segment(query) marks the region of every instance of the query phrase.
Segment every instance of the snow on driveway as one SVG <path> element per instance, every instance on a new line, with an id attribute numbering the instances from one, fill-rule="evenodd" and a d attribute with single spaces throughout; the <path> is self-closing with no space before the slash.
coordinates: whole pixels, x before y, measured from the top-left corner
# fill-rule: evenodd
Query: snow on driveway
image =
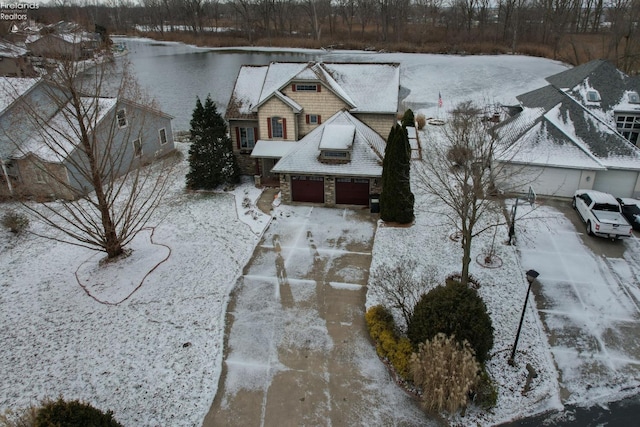
<path id="1" fill-rule="evenodd" d="M 564 403 L 587 403 L 604 398 L 611 399 L 640 386 L 640 281 L 639 245 L 637 239 L 616 243 L 625 246 L 624 258 L 597 256 L 582 242 L 581 238 L 596 239 L 578 234 L 575 227 L 563 213 L 549 206 L 541 206 L 518 224 L 518 244 L 523 266 L 537 270 L 541 274 L 534 289 L 541 317 L 547 331 L 552 353 L 560 372 Z M 525 215 L 527 206 L 518 211 Z"/>

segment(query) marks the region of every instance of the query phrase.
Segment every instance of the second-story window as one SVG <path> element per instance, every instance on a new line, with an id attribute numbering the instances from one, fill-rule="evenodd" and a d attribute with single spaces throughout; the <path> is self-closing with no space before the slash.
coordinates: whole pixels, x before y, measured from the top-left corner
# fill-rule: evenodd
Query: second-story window
<path id="1" fill-rule="evenodd" d="M 123 109 L 118 110 L 116 114 L 117 116 L 118 128 L 123 128 L 127 126 L 127 122 L 126 111 L 123 107 Z"/>
<path id="2" fill-rule="evenodd" d="M 280 117 L 272 117 L 271 120 L 271 137 L 274 138 L 284 138 L 284 119 Z"/>

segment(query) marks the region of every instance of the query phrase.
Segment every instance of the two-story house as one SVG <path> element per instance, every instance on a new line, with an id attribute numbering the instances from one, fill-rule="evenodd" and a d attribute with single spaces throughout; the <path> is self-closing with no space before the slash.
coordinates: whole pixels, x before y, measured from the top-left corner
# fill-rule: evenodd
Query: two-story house
<path id="1" fill-rule="evenodd" d="M 0 197 L 29 197 L 74 199 L 91 190 L 83 148 L 79 145 L 81 132 L 78 115 L 70 103 L 67 91 L 42 79 L 0 78 Z M 129 170 L 151 162 L 175 149 L 171 125 L 172 117 L 159 111 L 125 99 L 88 96 L 81 97 L 82 125 L 91 138 L 93 150 L 102 150 L 98 155 L 104 162 L 102 170 L 105 180 L 115 179 Z"/>
<path id="2" fill-rule="evenodd" d="M 368 205 L 370 194 L 379 192 L 382 160 L 386 136 L 397 119 L 400 73 L 399 63 L 325 63 L 311 62 L 307 63 L 273 63 L 263 66 L 241 66 L 226 112 L 235 152 L 243 173 L 255 176 L 257 185 L 280 185 L 284 201 L 322 203 L 329 206 L 340 204 Z"/>
<path id="3" fill-rule="evenodd" d="M 508 191 L 526 192 L 530 184 L 538 195 L 572 197 L 576 189 L 592 189 L 610 193 L 618 197 L 640 197 L 640 151 L 638 147 L 640 131 L 640 79 L 626 75 L 606 60 L 595 60 L 546 78 L 549 85 L 516 97 L 520 103 L 520 112 L 496 126 L 493 130 L 503 148 L 496 153 L 496 160 L 499 166 L 498 185 Z"/>

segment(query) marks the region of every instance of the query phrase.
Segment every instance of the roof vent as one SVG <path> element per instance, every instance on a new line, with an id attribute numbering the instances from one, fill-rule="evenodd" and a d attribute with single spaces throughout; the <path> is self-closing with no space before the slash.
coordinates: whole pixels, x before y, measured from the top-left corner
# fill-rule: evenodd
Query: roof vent
<path id="1" fill-rule="evenodd" d="M 600 102 L 601 99 L 599 93 L 595 90 L 588 90 L 587 93 L 587 101 L 592 102 Z"/>
<path id="2" fill-rule="evenodd" d="M 629 103 L 634 104 L 640 104 L 640 97 L 637 91 L 631 91 L 628 93 L 628 97 Z"/>

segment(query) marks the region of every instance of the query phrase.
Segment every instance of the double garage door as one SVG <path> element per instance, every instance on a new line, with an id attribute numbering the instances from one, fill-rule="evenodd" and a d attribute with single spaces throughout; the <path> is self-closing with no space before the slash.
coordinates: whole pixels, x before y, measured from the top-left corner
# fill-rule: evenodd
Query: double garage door
<path id="1" fill-rule="evenodd" d="M 336 178 L 336 197 L 335 204 L 342 204 L 362 205 L 367 206 L 369 203 L 369 179 L 363 178 Z M 307 176 L 293 175 L 291 179 L 292 201 L 297 202 L 320 203 L 325 203 L 324 196 L 324 178 L 317 176 Z"/>

